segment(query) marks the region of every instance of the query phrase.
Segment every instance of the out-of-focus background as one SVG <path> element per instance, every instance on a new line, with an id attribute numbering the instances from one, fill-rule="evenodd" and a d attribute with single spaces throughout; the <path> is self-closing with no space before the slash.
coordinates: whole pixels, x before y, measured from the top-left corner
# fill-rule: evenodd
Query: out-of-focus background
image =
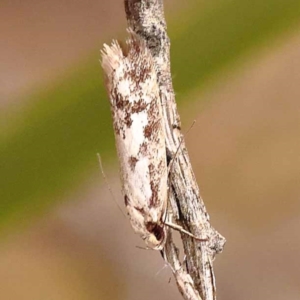
<path id="1" fill-rule="evenodd" d="M 114 38 L 124 39 L 126 23 L 122 0 L 50 1 L 29 1 L 2 0 L 0 6 L 0 118 L 1 161 L 0 170 L 0 273 L 1 299 L 18 300 L 36 300 L 181 299 L 170 273 L 158 253 L 137 249 L 144 244 L 132 231 L 128 221 L 120 213 L 100 173 L 96 153 L 101 152 L 105 172 L 117 201 L 122 205 L 110 113 L 99 61 L 102 44 Z M 188 128 L 195 118 L 197 123 L 186 137 L 187 145 L 201 191 L 213 224 L 227 239 L 225 250 L 215 261 L 218 300 L 253 299 L 260 300 L 299 299 L 300 289 L 300 240 L 299 236 L 300 218 L 300 0 L 185 0 L 169 0 L 164 4 L 172 46 L 172 70 L 178 105 L 184 128 Z"/>

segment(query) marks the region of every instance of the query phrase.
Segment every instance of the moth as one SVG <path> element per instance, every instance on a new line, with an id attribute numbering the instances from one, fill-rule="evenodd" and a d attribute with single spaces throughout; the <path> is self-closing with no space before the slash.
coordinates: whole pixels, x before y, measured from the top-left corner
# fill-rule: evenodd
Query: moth
<path id="1" fill-rule="evenodd" d="M 124 200 L 134 231 L 141 236 L 149 248 L 160 250 L 164 247 L 166 236 L 165 222 L 168 192 L 168 170 L 166 156 L 165 136 L 162 118 L 162 110 L 154 61 L 151 54 L 144 41 L 131 31 L 127 44 L 127 49 L 121 47 L 118 42 L 114 41 L 111 46 L 105 45 L 102 51 L 102 65 L 106 78 L 106 84 L 110 100 L 116 146 L 118 155 Z"/>

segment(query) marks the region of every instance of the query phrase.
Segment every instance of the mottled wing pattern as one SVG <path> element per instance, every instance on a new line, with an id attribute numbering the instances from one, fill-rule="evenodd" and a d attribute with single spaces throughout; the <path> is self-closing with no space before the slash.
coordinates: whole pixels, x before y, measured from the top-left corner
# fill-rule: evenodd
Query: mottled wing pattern
<path id="1" fill-rule="evenodd" d="M 162 121 L 162 112 L 155 68 L 152 57 L 144 42 L 132 33 L 127 43 L 128 48 L 125 52 L 116 41 L 110 46 L 104 45 L 102 65 L 107 77 L 107 87 L 109 91 L 115 136 L 121 171 L 121 175 L 125 204 L 129 213 L 132 226 L 137 233 L 144 239 L 149 247 L 156 249 L 162 249 L 165 239 L 165 230 L 163 224 L 163 219 L 166 210 L 167 194 L 167 168 L 164 131 Z"/>

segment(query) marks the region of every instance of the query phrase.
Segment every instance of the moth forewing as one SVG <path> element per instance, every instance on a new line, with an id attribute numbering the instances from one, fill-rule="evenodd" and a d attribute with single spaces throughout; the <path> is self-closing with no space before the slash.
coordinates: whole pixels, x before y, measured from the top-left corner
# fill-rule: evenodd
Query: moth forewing
<path id="1" fill-rule="evenodd" d="M 102 66 L 106 75 L 107 86 L 110 99 L 114 131 L 120 166 L 123 193 L 125 204 L 129 214 L 132 227 L 145 241 L 148 246 L 154 249 L 162 249 L 165 243 L 166 233 L 164 226 L 164 217 L 166 212 L 167 198 L 167 179 L 168 175 L 166 157 L 164 128 L 162 122 L 162 112 L 155 68 L 152 56 L 146 47 L 145 42 L 140 39 L 132 32 L 127 43 L 128 50 L 123 50 L 115 40 L 110 47 L 105 45 L 102 54 Z"/>

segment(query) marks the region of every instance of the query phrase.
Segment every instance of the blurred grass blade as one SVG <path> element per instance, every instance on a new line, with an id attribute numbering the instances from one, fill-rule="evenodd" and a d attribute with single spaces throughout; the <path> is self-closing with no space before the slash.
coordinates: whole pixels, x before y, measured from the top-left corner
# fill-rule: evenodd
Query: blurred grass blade
<path id="1" fill-rule="evenodd" d="M 99 61 L 98 51 L 81 67 L 65 80 L 58 83 L 49 90 L 39 93 L 32 98 L 26 112 L 20 116 L 3 137 L 0 144 L 1 166 L 0 215 L 0 229 L 12 221 L 19 221 L 45 208 L 64 196 L 67 191 L 76 186 L 87 176 L 92 168 L 98 168 L 96 153 L 100 151 L 104 160 L 109 159 L 114 148 L 109 107 L 104 88 Z M 270 0 L 266 1 L 250 0 L 215 0 L 208 3 L 197 1 L 190 14 L 181 16 L 178 20 L 169 21 L 169 26 L 172 43 L 172 69 L 175 76 L 174 83 L 179 102 L 183 99 L 184 94 L 204 83 L 206 78 L 216 73 L 225 65 L 236 60 L 242 54 L 268 38 L 275 36 L 299 22 L 300 18 L 300 0 Z M 179 34 L 176 36 L 176 27 L 180 27 Z"/>

